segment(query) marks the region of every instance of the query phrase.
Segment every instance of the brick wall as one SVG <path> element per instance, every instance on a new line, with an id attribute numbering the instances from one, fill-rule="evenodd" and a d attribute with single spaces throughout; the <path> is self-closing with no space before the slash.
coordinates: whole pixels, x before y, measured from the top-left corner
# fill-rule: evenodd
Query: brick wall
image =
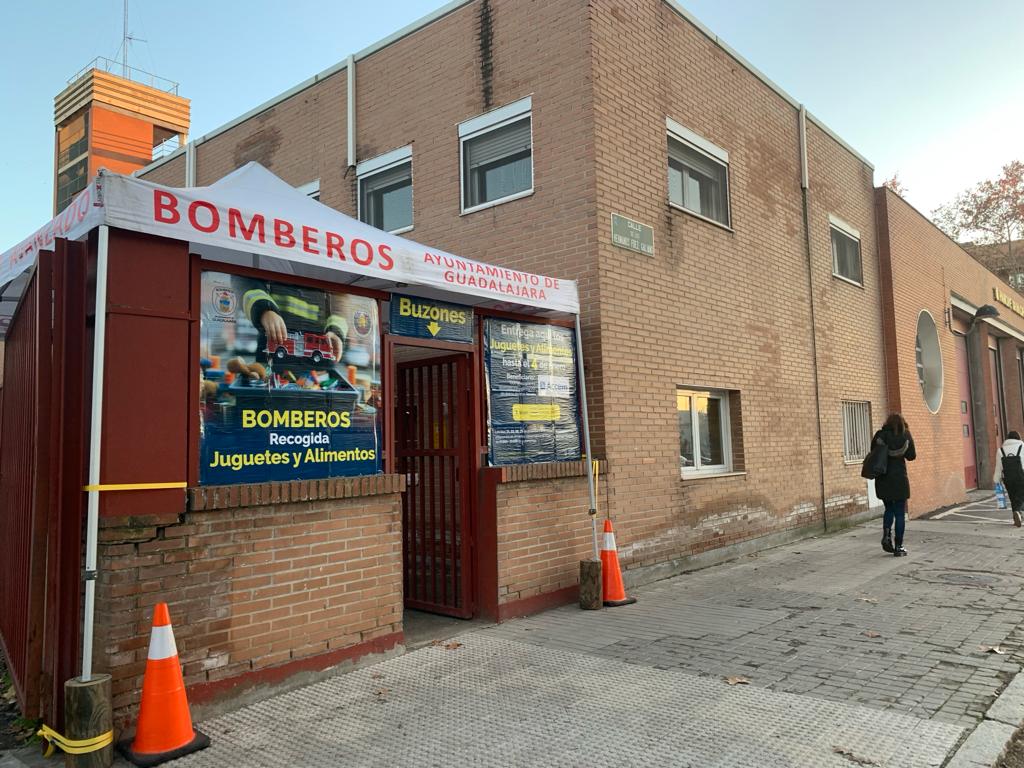
<path id="1" fill-rule="evenodd" d="M 1015 240 L 1010 243 L 1004 242 L 989 244 L 968 243 L 963 245 L 964 249 L 986 268 L 994 273 L 1002 280 L 1009 280 L 1010 276 L 1024 271 L 1024 240 Z"/>
<path id="2" fill-rule="evenodd" d="M 592 8 L 595 97 L 603 388 L 608 409 L 605 418 L 613 513 L 620 527 L 620 552 L 629 567 L 645 565 L 766 534 L 823 522 L 812 332 L 817 343 L 821 403 L 825 502 L 829 517 L 844 516 L 865 508 L 867 491 L 855 466 L 844 463 L 840 399 L 870 400 L 876 413 L 885 410 L 884 373 L 878 314 L 879 296 L 873 227 L 871 169 L 813 124 L 809 125 L 811 267 L 809 276 L 800 181 L 798 111 L 662 1 L 636 0 L 614 7 L 598 4 Z M 676 386 L 738 391 L 742 409 L 744 475 L 680 481 Z M 666 116 L 729 152 L 731 228 L 726 229 L 668 205 Z M 862 288 L 833 279 L 827 214 L 833 213 L 861 229 L 865 282 Z M 649 258 L 611 245 L 607 221 L 614 211 L 655 228 L 655 256 Z M 812 331 L 810 279 L 812 283 L 816 325 Z"/>
<path id="3" fill-rule="evenodd" d="M 414 230 L 405 236 L 481 260 L 576 279 L 580 287 L 594 453 L 612 458 L 610 509 L 620 525 L 623 559 L 631 566 L 655 563 L 715 546 L 848 515 L 865 508 L 867 491 L 854 464 L 843 461 L 842 399 L 870 401 L 876 422 L 886 410 L 870 168 L 812 122 L 808 126 L 810 266 L 805 238 L 796 108 L 661 0 L 631 0 L 617 5 L 568 0 L 546 3 L 478 0 L 356 63 L 358 160 L 410 144 L 413 148 Z M 257 159 L 294 185 L 320 177 L 323 202 L 354 215 L 356 182 L 345 164 L 345 73 L 336 74 L 197 147 L 198 182 L 209 183 L 248 159 Z M 473 214 L 460 215 L 457 123 L 529 95 L 533 104 L 534 195 Z M 742 475 L 689 482 L 680 480 L 675 389 L 678 385 L 731 390 L 742 414 Z M 665 117 L 670 117 L 730 152 L 732 228 L 720 228 L 668 205 Z M 860 229 L 864 284 L 860 288 L 833 278 L 828 222 L 830 212 Z M 655 227 L 656 254 L 652 259 L 610 245 L 609 216 L 614 211 Z M 537 29 L 559 29 L 557 46 Z"/>
<path id="4" fill-rule="evenodd" d="M 403 478 L 372 478 L 377 495 L 292 501 L 288 484 L 275 488 L 279 503 L 269 503 L 270 493 L 255 506 L 228 505 L 229 495 L 221 494 L 221 508 L 187 512 L 181 516 L 112 518 L 102 520 L 96 619 L 95 663 L 97 670 L 113 674 L 113 704 L 119 723 L 130 721 L 140 698 L 154 603 L 168 601 L 190 701 L 196 703 L 235 694 L 257 683 L 275 682 L 301 669 L 322 669 L 349 658 L 394 647 L 402 638 L 401 500 L 396 488 Z"/>
<path id="5" fill-rule="evenodd" d="M 181 154 L 151 170 L 144 174 L 141 174 L 141 178 L 154 183 L 166 185 L 174 187 L 181 187 L 185 185 L 185 154 L 183 151 Z"/>
<path id="6" fill-rule="evenodd" d="M 952 296 L 959 297 L 976 306 L 992 303 L 1000 312 L 999 320 L 1024 335 L 1024 318 L 994 300 L 993 289 L 997 287 L 1024 306 L 1024 298 L 986 269 L 901 198 L 885 188 L 875 191 L 883 253 L 889 251 L 892 288 L 892 325 L 891 368 L 900 398 L 900 408 L 908 421 L 917 446 L 918 460 L 908 465 L 912 496 L 908 510 L 914 516 L 964 500 L 964 483 L 960 403 L 971 400 L 970 393 L 959 391 L 954 335 L 946 320 Z M 936 414 L 928 411 L 917 376 L 915 347 L 918 317 L 924 309 L 931 314 L 937 326 L 943 364 L 943 398 Z M 1009 336 L 1000 341 L 1004 378 L 1003 385 L 1007 410 L 1008 429 L 1024 430 L 1016 353 L 1024 344 Z M 990 422 L 988 432 L 994 433 L 994 412 L 989 385 L 980 394 L 984 402 L 979 412 Z M 997 447 L 994 441 L 979 448 L 991 462 Z M 990 475 L 979 478 L 983 486 L 992 484 Z M 984 372 L 989 368 L 989 359 L 983 360 Z"/>
<path id="7" fill-rule="evenodd" d="M 593 557 L 592 523 L 588 513 L 590 504 L 587 480 L 582 461 L 562 464 L 527 465 L 502 468 L 496 496 L 497 522 L 499 617 L 504 618 L 526 611 L 518 610 L 540 596 L 562 592 L 565 600 L 573 600 L 578 582 L 580 560 Z M 601 479 L 607 468 L 603 461 L 597 474 L 598 510 L 602 513 L 607 502 L 607 490 Z M 598 518 L 599 533 L 604 522 Z"/>

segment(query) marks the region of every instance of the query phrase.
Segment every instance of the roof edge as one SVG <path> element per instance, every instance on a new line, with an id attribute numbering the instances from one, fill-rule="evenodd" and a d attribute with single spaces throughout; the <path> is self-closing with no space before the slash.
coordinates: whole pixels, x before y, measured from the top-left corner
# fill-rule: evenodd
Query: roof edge
<path id="1" fill-rule="evenodd" d="M 238 117 L 189 142 L 194 146 L 198 146 L 272 108 L 286 100 L 346 69 L 348 64 L 346 58 L 257 106 Z M 354 54 L 355 62 L 365 58 L 393 44 L 443 18 L 476 0 L 452 0 L 445 5 Z M 185 147 L 181 147 L 173 152 L 136 171 L 131 175 L 138 177 L 162 166 L 185 152 Z"/>
<path id="2" fill-rule="evenodd" d="M 798 111 L 801 104 L 782 88 L 730 46 L 690 12 L 683 7 L 678 0 L 663 0 L 675 13 L 690 23 L 715 44 L 783 99 Z M 836 142 L 873 171 L 874 165 L 831 129 L 822 121 L 808 111 L 807 116 L 814 124 Z"/>

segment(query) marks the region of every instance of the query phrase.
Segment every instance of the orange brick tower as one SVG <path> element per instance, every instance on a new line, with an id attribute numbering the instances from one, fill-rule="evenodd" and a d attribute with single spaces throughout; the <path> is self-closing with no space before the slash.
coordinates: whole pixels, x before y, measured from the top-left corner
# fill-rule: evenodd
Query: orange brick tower
<path id="1" fill-rule="evenodd" d="M 54 213 L 59 212 L 83 189 L 101 168 L 129 174 L 185 143 L 189 128 L 190 101 L 177 95 L 178 84 L 103 58 L 97 58 L 70 80 L 66 88 L 55 97 L 55 158 Z"/>

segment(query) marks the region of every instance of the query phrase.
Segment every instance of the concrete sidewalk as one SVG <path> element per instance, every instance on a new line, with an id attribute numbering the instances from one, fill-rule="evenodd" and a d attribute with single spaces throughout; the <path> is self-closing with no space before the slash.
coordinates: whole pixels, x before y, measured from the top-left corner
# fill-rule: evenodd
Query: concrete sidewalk
<path id="1" fill-rule="evenodd" d="M 1024 718 L 1024 677 L 992 707 L 1024 661 L 1024 539 L 1004 512 L 1005 524 L 980 501 L 968 517 L 953 515 L 908 523 L 906 559 L 883 554 L 877 522 L 836 535 L 807 540 L 637 589 L 638 604 L 591 613 L 570 607 L 484 629 L 288 693 L 201 724 L 214 741 L 210 749 L 173 763 L 177 768 L 240 766 L 621 766 L 625 765 L 791 767 L 992 765 L 1007 738 Z"/>

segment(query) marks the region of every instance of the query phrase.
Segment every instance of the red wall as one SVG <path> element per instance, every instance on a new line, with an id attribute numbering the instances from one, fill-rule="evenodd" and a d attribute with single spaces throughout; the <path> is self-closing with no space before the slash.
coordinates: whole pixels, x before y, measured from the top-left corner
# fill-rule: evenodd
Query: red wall
<path id="1" fill-rule="evenodd" d="M 187 243 L 110 229 L 107 316 L 101 474 L 102 484 L 185 482 L 189 480 L 191 435 L 195 412 L 190 406 L 190 393 L 199 385 L 193 373 L 195 354 L 192 348 L 191 269 Z M 183 513 L 186 499 L 183 490 L 106 491 L 101 497 L 101 514 L 109 516 Z"/>

